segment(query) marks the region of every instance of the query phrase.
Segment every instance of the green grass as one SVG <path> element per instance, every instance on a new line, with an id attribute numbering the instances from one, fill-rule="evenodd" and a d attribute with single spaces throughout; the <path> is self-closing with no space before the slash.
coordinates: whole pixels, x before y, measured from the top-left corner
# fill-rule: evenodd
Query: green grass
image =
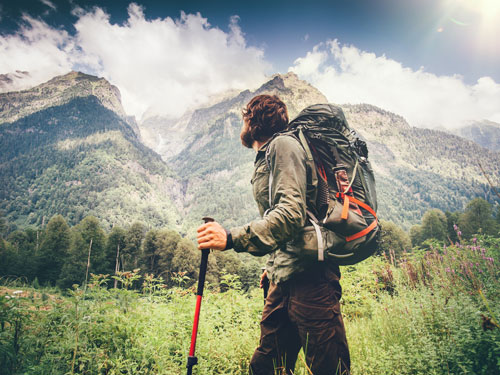
<path id="1" fill-rule="evenodd" d="M 387 374 L 471 374 L 492 375 L 500 373 L 499 284 L 499 239 L 484 238 L 481 243 L 444 248 L 440 246 L 426 252 L 417 253 L 398 262 L 393 262 L 383 257 L 373 258 L 354 267 L 343 267 L 343 311 L 351 354 L 354 375 Z M 50 290 L 21 287 L 23 293 L 14 295 L 14 285 L 1 287 L 0 292 L 0 374 L 184 374 L 190 341 L 195 301 L 194 289 L 174 288 L 153 292 L 151 287 L 142 290 L 108 289 L 99 285 L 103 282 L 95 278 L 87 290 L 77 289 L 65 294 Z M 250 358 L 258 342 L 260 316 L 263 304 L 261 291 L 255 288 L 248 293 L 241 292 L 238 278 L 229 275 L 223 279 L 228 289 L 223 293 L 208 287 L 202 305 L 197 348 L 199 363 L 194 369 L 194 374 L 246 374 Z M 299 358 L 295 374 L 305 375 L 309 372 Z"/>

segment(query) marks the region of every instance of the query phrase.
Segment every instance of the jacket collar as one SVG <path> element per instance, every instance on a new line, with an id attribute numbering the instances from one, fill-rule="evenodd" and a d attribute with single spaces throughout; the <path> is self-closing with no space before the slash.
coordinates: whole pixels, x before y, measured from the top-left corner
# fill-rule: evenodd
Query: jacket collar
<path id="1" fill-rule="evenodd" d="M 255 159 L 254 164 L 263 157 L 264 157 L 267 150 L 271 142 L 274 138 L 275 137 L 272 137 L 260 147 L 256 155 Z"/>

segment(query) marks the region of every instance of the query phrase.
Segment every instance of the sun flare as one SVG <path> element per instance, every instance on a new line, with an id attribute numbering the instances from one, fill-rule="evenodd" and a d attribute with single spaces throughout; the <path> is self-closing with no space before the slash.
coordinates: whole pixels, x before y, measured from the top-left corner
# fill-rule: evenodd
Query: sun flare
<path id="1" fill-rule="evenodd" d="M 482 23 L 488 23 L 498 22 L 500 17 L 500 0 L 456 0 L 456 3 L 465 10 L 476 14 L 480 16 Z"/>

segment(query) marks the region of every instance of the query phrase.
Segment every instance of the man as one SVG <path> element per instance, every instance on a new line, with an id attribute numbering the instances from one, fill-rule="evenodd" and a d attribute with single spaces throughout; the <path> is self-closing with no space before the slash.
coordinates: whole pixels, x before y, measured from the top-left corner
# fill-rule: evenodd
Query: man
<path id="1" fill-rule="evenodd" d="M 245 251 L 257 256 L 271 254 L 263 276 L 270 279 L 270 289 L 262 315 L 260 344 L 255 351 L 250 364 L 250 375 L 292 374 L 299 350 L 303 347 L 308 367 L 314 375 L 349 375 L 350 359 L 339 303 L 341 293 L 339 267 L 326 261 L 307 262 L 301 257 L 300 238 L 307 219 L 306 209 L 311 209 L 316 197 L 316 192 L 310 181 L 311 172 L 308 167 L 306 154 L 299 141 L 292 136 L 275 136 L 289 125 L 286 105 L 276 96 L 260 95 L 251 99 L 243 113 L 243 127 L 240 136 L 243 146 L 254 149 L 257 153 L 252 181 L 254 196 L 262 218 L 227 231 L 217 222 L 204 224 L 198 228 L 199 249 L 223 250 L 232 248 L 239 253 Z"/>

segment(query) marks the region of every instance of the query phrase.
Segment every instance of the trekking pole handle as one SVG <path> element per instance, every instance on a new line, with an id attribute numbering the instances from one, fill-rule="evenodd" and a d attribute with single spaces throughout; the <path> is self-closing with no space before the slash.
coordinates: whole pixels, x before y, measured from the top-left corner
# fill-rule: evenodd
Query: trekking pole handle
<path id="1" fill-rule="evenodd" d="M 203 249 L 202 252 L 202 256 L 201 260 L 199 278 L 197 290 L 197 295 L 202 296 L 203 296 L 206 272 L 208 263 L 208 258 L 210 251 L 210 249 Z M 210 217 L 203 217 L 203 219 L 205 223 L 214 222 L 214 219 Z"/>

